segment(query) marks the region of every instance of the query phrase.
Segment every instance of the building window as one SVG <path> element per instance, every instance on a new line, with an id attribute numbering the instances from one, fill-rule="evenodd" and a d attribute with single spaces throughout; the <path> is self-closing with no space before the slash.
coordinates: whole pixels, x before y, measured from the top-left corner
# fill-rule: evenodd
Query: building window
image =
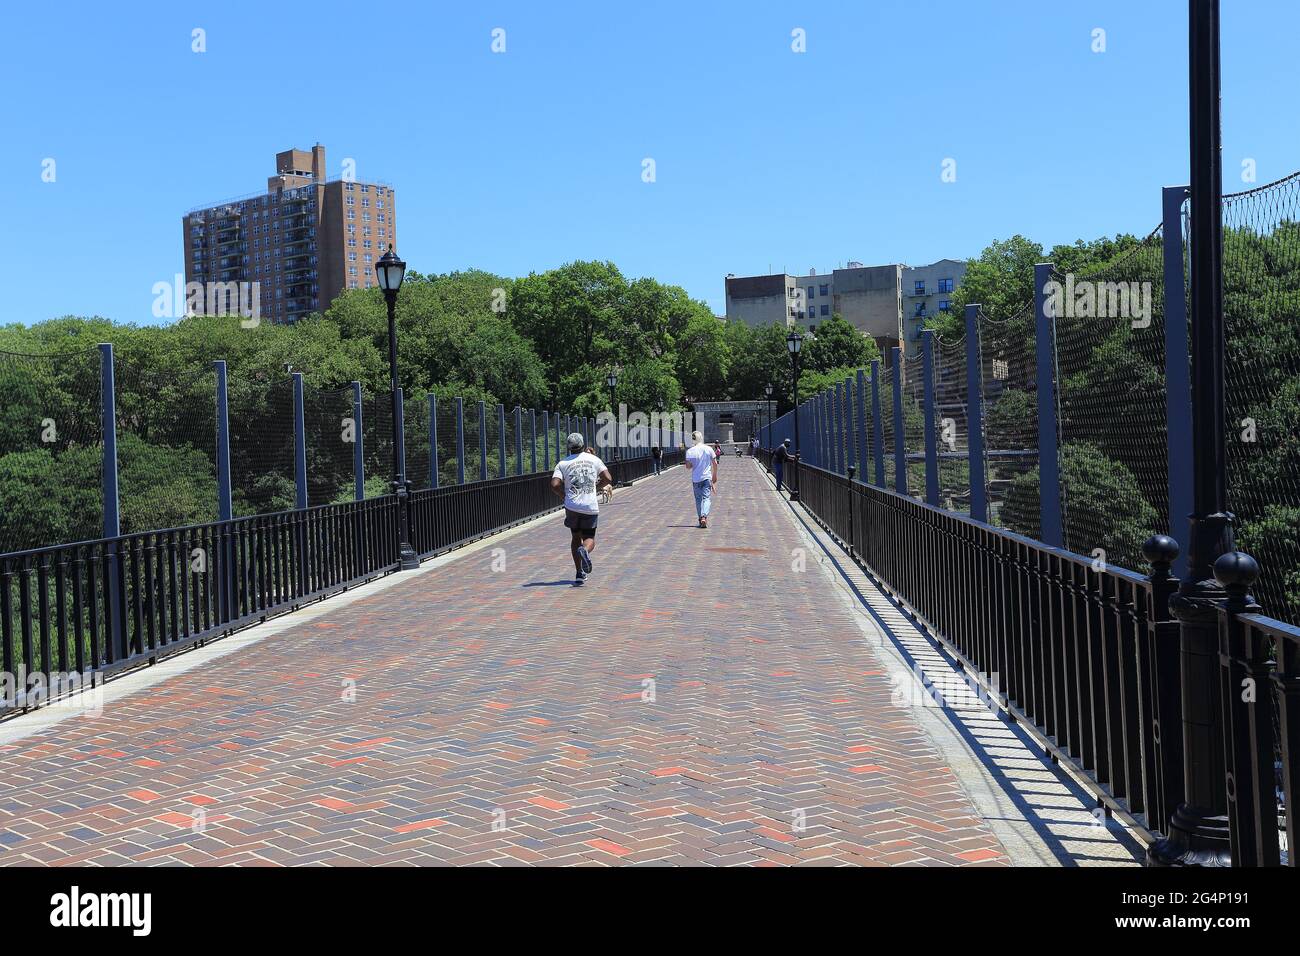
<path id="1" fill-rule="evenodd" d="M 820 306 L 820 310 L 819 314 L 822 316 L 829 316 L 829 307 L 827 304 L 823 304 Z"/>
<path id="2" fill-rule="evenodd" d="M 919 317 L 925 317 L 925 302 L 917 302 L 914 308 L 914 316 Z"/>
<path id="3" fill-rule="evenodd" d="M 821 284 L 819 287 L 820 293 L 819 291 L 820 296 L 825 297 L 829 296 L 828 285 L 826 284 Z"/>
<path id="4" fill-rule="evenodd" d="M 954 289 L 954 280 L 951 278 L 946 278 L 938 280 L 938 291 L 941 293 L 951 293 Z"/>
<path id="5" fill-rule="evenodd" d="M 951 305 L 950 300 L 946 299 L 941 299 L 939 303 L 939 307 L 941 311 L 946 312 L 950 311 Z"/>
<path id="6" fill-rule="evenodd" d="M 349 196 L 346 199 L 346 205 L 355 205 L 355 197 Z"/>
<path id="7" fill-rule="evenodd" d="M 914 295 L 925 295 L 925 284 L 924 280 L 916 280 L 914 283 Z"/>
<path id="8" fill-rule="evenodd" d="M 351 251 L 348 255 L 348 261 L 356 261 L 357 253 Z"/>

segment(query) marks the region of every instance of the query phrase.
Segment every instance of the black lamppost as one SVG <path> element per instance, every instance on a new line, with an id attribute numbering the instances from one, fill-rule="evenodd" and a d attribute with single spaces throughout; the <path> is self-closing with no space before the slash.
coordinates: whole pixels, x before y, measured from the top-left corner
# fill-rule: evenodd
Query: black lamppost
<path id="1" fill-rule="evenodd" d="M 799 459 L 801 454 L 799 422 L 799 410 L 798 393 L 800 369 L 800 353 L 803 342 L 803 337 L 796 329 L 792 329 L 786 339 L 787 348 L 791 357 L 792 367 L 795 451 L 796 463 Z M 795 501 L 799 500 L 799 493 L 797 487 L 790 490 L 790 500 Z"/>
<path id="2" fill-rule="evenodd" d="M 768 438 L 767 446 L 768 450 L 772 450 L 772 397 L 774 390 L 773 384 L 769 383 L 764 388 L 766 398 L 767 412 Z"/>
<path id="3" fill-rule="evenodd" d="M 1184 774 L 1183 800 L 1163 827 L 1168 836 L 1147 848 L 1148 865 L 1230 866 L 1231 862 L 1227 789 L 1225 782 L 1223 718 L 1216 689 L 1219 681 L 1219 608 L 1229 595 L 1213 574 L 1216 560 L 1234 551 L 1233 516 L 1227 512 L 1224 382 L 1225 355 L 1222 304 L 1222 187 L 1220 111 L 1220 25 L 1218 0 L 1189 0 L 1190 68 L 1191 221 L 1190 242 L 1193 497 L 1187 574 L 1168 606 L 1179 622 Z"/>
<path id="4" fill-rule="evenodd" d="M 619 374 L 619 369 L 616 365 L 607 376 L 606 382 L 610 395 L 611 413 L 613 417 L 614 429 L 614 440 L 611 460 L 618 460 L 618 418 L 616 401 L 615 397 Z"/>
<path id="5" fill-rule="evenodd" d="M 404 278 L 406 263 L 396 256 L 390 243 L 388 250 L 376 263 L 375 268 L 378 284 L 385 297 L 388 321 L 388 343 L 392 405 L 394 476 L 393 486 L 399 502 L 400 569 L 414 569 L 420 565 L 411 543 L 409 485 L 406 479 L 402 437 L 400 433 L 401 419 L 397 362 L 397 346 L 395 312 L 397 296 Z"/>

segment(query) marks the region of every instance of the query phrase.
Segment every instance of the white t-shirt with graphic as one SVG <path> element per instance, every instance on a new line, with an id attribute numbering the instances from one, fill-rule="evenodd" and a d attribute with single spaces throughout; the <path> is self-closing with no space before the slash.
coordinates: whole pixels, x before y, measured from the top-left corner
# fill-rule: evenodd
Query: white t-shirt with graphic
<path id="1" fill-rule="evenodd" d="M 558 461 L 552 477 L 563 480 L 565 496 L 565 507 L 572 511 L 593 515 L 598 513 L 597 482 L 602 471 L 606 470 L 606 464 L 598 457 L 585 451 L 577 454 L 572 454 Z"/>
<path id="2" fill-rule="evenodd" d="M 692 468 L 692 482 L 696 483 L 712 479 L 712 465 L 716 456 L 712 448 L 704 444 L 698 444 L 686 451 L 685 458 Z"/>

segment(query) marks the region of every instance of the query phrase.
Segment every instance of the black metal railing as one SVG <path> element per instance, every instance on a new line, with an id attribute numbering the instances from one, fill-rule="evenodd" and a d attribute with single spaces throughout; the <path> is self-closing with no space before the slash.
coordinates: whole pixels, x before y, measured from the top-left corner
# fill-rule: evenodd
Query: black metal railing
<path id="1" fill-rule="evenodd" d="M 1152 834 L 1162 831 L 1185 796 L 1179 626 L 1169 613 L 1169 599 L 1179 585 L 1170 568 L 1179 548 L 1168 536 L 1153 537 L 1143 550 L 1154 569 L 1145 577 L 807 464 L 798 466 L 801 503 L 979 682 L 990 700 L 1033 731 L 1054 758 L 1071 765 L 1105 805 L 1129 813 Z M 1224 725 L 1223 770 L 1229 801 L 1234 865 L 1277 865 L 1282 858 L 1280 836 L 1285 829 L 1288 849 L 1296 837 L 1296 816 L 1289 812 L 1300 786 L 1295 750 L 1300 746 L 1300 629 L 1257 614 L 1245 595 L 1253 575 L 1221 560 L 1215 571 L 1234 597 L 1221 611 L 1221 677 L 1218 690 Z"/>
<path id="2" fill-rule="evenodd" d="M 0 555 L 0 654 L 7 679 L 0 691 L 0 716 L 38 706 L 122 670 L 140 666 L 397 569 L 399 562 L 399 498 L 390 496 L 134 534 Z M 436 555 L 560 508 L 548 471 L 414 492 L 411 496 L 412 543 L 421 557 Z M 649 453 L 609 464 L 616 481 L 629 483 L 654 471 Z M 679 462 L 681 452 L 665 451 L 664 466 Z"/>

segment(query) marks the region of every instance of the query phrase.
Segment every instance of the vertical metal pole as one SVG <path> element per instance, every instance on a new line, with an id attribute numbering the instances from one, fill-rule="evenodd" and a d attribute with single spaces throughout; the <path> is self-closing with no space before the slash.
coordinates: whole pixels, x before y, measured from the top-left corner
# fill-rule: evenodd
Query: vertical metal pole
<path id="1" fill-rule="evenodd" d="M 428 395 L 429 411 L 430 481 L 430 487 L 434 489 L 439 488 L 439 464 L 437 418 L 437 397 L 431 391 Z"/>
<path id="2" fill-rule="evenodd" d="M 1040 541 L 1055 547 L 1064 547 L 1057 437 L 1058 431 L 1056 410 L 1054 320 L 1047 312 L 1046 284 L 1051 281 L 1052 263 L 1036 263 L 1034 273 L 1036 382 L 1037 395 L 1039 484 L 1040 488 Z"/>
<path id="3" fill-rule="evenodd" d="M 840 396 L 840 475 L 848 475 L 850 467 L 853 463 L 853 454 L 850 450 L 853 446 L 853 378 L 847 378 L 835 387 Z"/>
<path id="4" fill-rule="evenodd" d="M 1182 221 L 1182 205 L 1188 193 L 1188 186 L 1176 186 L 1163 189 L 1163 259 L 1164 297 L 1167 447 L 1168 467 L 1169 534 L 1178 542 L 1191 542 L 1190 519 L 1194 508 L 1191 379 L 1186 302 Z M 1185 551 L 1174 560 L 1172 571 L 1180 579 L 1187 577 L 1189 560 Z"/>
<path id="5" fill-rule="evenodd" d="M 457 469 L 457 485 L 464 485 L 466 472 L 465 463 L 464 420 L 463 398 L 457 395 L 453 400 L 454 404 Z"/>
<path id="6" fill-rule="evenodd" d="M 233 519 L 233 503 L 230 456 L 230 440 L 228 406 L 228 373 L 226 360 L 215 360 L 214 365 L 216 376 L 216 451 L 218 520 L 224 523 Z M 216 572 L 214 587 L 218 602 L 218 622 L 224 622 L 234 618 L 236 582 L 233 567 L 233 538 L 222 532 L 217 537 L 218 555 L 208 555 L 208 573 Z"/>
<path id="7" fill-rule="evenodd" d="M 856 372 L 856 394 L 855 413 L 857 417 L 857 459 L 859 480 L 865 483 L 870 481 L 867 464 L 869 458 L 868 449 L 867 407 L 866 402 L 865 371 L 859 367 Z"/>
<path id="8" fill-rule="evenodd" d="M 537 413 L 535 409 L 530 409 L 530 441 L 531 455 L 530 472 L 534 473 L 538 471 L 537 464 Z"/>
<path id="9" fill-rule="evenodd" d="M 1214 561 L 1235 549 L 1231 515 L 1227 512 L 1224 374 L 1225 360 L 1222 303 L 1222 183 L 1220 109 L 1220 21 L 1218 0 L 1189 0 L 1191 191 L 1191 395 L 1193 466 L 1193 512 L 1190 525 L 1188 573 L 1170 602 L 1170 610 L 1179 621 L 1184 755 L 1184 802 L 1177 807 L 1166 830 L 1168 837 L 1148 847 L 1147 862 L 1156 865 L 1230 866 L 1231 862 L 1222 717 L 1219 707 L 1219 614 L 1228 592 L 1213 576 Z"/>
<path id="10" fill-rule="evenodd" d="M 361 501 L 365 499 L 363 405 L 363 396 L 361 382 L 355 381 L 351 383 L 353 395 L 353 459 L 354 481 L 354 500 Z"/>
<path id="11" fill-rule="evenodd" d="M 298 510 L 306 509 L 308 505 L 304 397 L 303 373 L 293 371 L 292 376 L 295 482 L 296 489 L 295 506 Z"/>
<path id="12" fill-rule="evenodd" d="M 396 470 L 401 484 L 405 492 L 408 483 L 406 479 L 407 473 L 405 458 L 404 396 L 404 389 L 399 387 L 395 392 L 394 406 L 395 410 L 394 440 L 394 457 Z"/>
<path id="13" fill-rule="evenodd" d="M 217 360 L 213 362 L 216 375 L 216 453 L 218 521 L 229 521 L 233 518 L 228 411 L 228 379 L 227 364 L 225 360 Z"/>
<path id="14" fill-rule="evenodd" d="M 103 527 L 103 538 L 116 539 L 120 537 L 120 516 L 116 430 L 115 369 L 114 352 L 112 343 L 100 343 L 101 407 Z M 110 643 L 114 660 L 122 660 L 128 655 L 126 617 L 126 607 L 119 541 L 113 540 L 106 552 L 109 574 L 109 592 L 107 596 L 107 611 Z M 54 670 L 49 661 L 44 661 L 44 669 L 48 674 Z M 31 666 L 31 661 L 24 661 L 25 666 Z M 7 579 L 2 586 L 9 587 Z"/>
<path id="15" fill-rule="evenodd" d="M 924 428 L 926 484 L 926 503 L 936 507 L 940 505 L 939 473 L 937 443 L 936 412 L 936 397 L 934 357 L 934 334 L 932 329 L 927 328 L 922 331 L 923 353 L 923 382 Z"/>
<path id="16" fill-rule="evenodd" d="M 967 355 L 967 400 L 968 464 L 971 492 L 971 517 L 977 521 L 988 523 L 987 484 L 985 472 L 985 460 L 982 397 L 982 362 L 978 322 L 979 304 L 968 304 L 965 308 Z"/>
<path id="17" fill-rule="evenodd" d="M 900 494 L 909 495 L 904 425 L 901 347 L 891 347 L 892 387 L 894 426 L 894 452 L 895 490 Z"/>
<path id="18" fill-rule="evenodd" d="M 486 423 L 486 404 L 481 399 L 478 403 L 478 427 L 480 460 L 479 481 L 487 481 L 487 446 Z"/>
<path id="19" fill-rule="evenodd" d="M 880 360 L 872 360 L 871 367 L 871 375 L 873 438 L 875 481 L 876 486 L 883 489 L 885 485 L 885 469 L 882 412 L 880 390 Z"/>

